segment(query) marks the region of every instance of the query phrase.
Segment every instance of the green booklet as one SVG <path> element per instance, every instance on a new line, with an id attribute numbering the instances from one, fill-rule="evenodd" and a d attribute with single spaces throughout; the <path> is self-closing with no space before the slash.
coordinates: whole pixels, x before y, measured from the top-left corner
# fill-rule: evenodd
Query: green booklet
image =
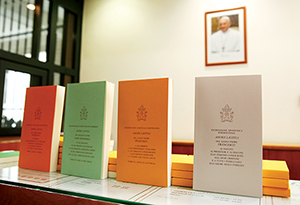
<path id="1" fill-rule="evenodd" d="M 68 84 L 67 88 L 65 114 L 64 129 L 64 136 L 61 173 L 95 179 L 102 179 L 107 177 L 109 149 L 111 130 L 113 101 L 114 89 L 114 84 L 104 81 L 99 82 L 81 83 Z"/>

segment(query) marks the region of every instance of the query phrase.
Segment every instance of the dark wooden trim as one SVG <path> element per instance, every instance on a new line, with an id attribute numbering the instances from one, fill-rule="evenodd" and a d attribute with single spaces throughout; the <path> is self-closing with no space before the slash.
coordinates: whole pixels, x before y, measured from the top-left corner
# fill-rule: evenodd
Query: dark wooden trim
<path id="1" fill-rule="evenodd" d="M 263 149 L 266 150 L 279 150 L 294 151 L 300 151 L 300 144 L 296 143 L 297 144 L 278 144 L 264 143 L 263 145 Z"/>
<path id="2" fill-rule="evenodd" d="M 77 70 L 67 68 L 63 66 L 60 66 L 52 64 L 49 62 L 41 62 L 36 59 L 30 58 L 26 58 L 25 56 L 21 56 L 16 54 L 7 52 L 2 50 L 0 50 L 0 61 L 3 60 L 9 61 L 23 65 L 26 65 L 36 67 L 42 70 L 46 70 L 47 71 L 51 70 L 55 72 L 61 72 L 65 74 L 73 76 L 76 75 Z"/>
<path id="3" fill-rule="evenodd" d="M 193 155 L 194 148 L 193 148 L 194 146 L 194 142 L 192 141 L 173 141 L 172 144 L 172 153 L 175 154 L 184 154 Z"/>
<path id="4" fill-rule="evenodd" d="M 2 120 L 2 118 L 3 114 L 2 116 L 3 108 L 2 110 L 3 102 L 4 91 L 5 79 L 5 69 L 1 69 L 2 67 L 2 63 L 3 65 L 1 58 L 0 61 L 0 97 L 1 95 L 0 100 L 0 115 Z M 0 124 L 0 129 L 1 127 L 1 122 Z M 2 88 L 4 89 L 1 89 Z"/>
<path id="5" fill-rule="evenodd" d="M 41 17 L 43 12 L 43 1 L 41 0 L 36 0 L 35 3 L 36 8 L 34 11 L 34 19 L 33 30 L 33 34 L 32 39 L 34 39 L 32 42 L 32 51 L 31 49 L 32 58 L 37 59 L 39 58 L 40 47 L 41 33 L 41 27 L 42 21 Z"/>
<path id="6" fill-rule="evenodd" d="M 51 1 L 50 3 L 49 10 L 49 31 L 47 39 L 47 60 L 51 65 L 51 66 L 55 65 L 54 63 L 55 59 L 55 55 L 56 39 L 56 29 L 58 9 L 58 6 L 56 2 Z"/>

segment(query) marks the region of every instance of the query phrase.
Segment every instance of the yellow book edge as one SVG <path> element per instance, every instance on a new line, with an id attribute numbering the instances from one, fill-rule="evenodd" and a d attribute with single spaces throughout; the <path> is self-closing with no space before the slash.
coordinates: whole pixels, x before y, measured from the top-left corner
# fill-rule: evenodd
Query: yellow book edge
<path id="1" fill-rule="evenodd" d="M 263 195 L 275 196 L 282 197 L 286 197 L 286 198 L 290 197 L 291 193 L 290 186 L 288 189 L 284 189 L 271 187 L 263 187 Z"/>
<path id="2" fill-rule="evenodd" d="M 172 179 L 171 185 L 172 184 L 174 186 L 180 186 L 189 187 L 193 187 L 193 180 L 191 179 L 173 178 Z"/>
<path id="3" fill-rule="evenodd" d="M 289 180 L 287 179 L 283 179 L 267 178 L 263 177 L 263 186 L 266 187 L 280 188 L 287 189 L 289 186 Z"/>
<path id="4" fill-rule="evenodd" d="M 171 177 L 179 178 L 192 179 L 193 179 L 193 172 L 191 171 L 173 170 L 172 168 L 171 173 Z"/>
<path id="5" fill-rule="evenodd" d="M 289 179 L 289 170 L 286 161 L 280 160 L 263 160 L 263 177 L 268 178 L 285 179 Z"/>

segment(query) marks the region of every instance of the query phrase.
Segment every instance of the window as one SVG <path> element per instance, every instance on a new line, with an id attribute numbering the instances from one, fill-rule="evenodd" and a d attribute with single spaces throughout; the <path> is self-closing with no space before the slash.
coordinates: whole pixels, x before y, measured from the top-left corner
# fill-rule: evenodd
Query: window
<path id="1" fill-rule="evenodd" d="M 0 132 L 0 136 L 9 135 L 20 135 L 21 129 L 26 87 L 30 86 L 49 85 L 61 85 L 65 86 L 70 83 L 79 81 L 79 69 L 81 29 L 83 0 L 1 0 L 0 3 L 0 113 L 1 117 Z M 32 9 L 27 9 L 30 4 L 36 7 Z"/>
<path id="2" fill-rule="evenodd" d="M 33 0 L 26 1 L 18 0 L 2 0 L 0 3 L 0 49 L 6 51 L 24 56 L 25 54 L 30 53 L 31 44 L 32 40 L 33 27 L 34 17 L 34 11 L 30 10 L 26 8 L 27 3 L 29 4 L 33 4 L 36 2 Z"/>
<path id="3" fill-rule="evenodd" d="M 20 72 L 11 70 L 6 70 L 5 73 L 4 87 L 3 100 L 3 107 L 1 125 L 2 128 L 21 128 L 22 123 L 23 119 L 23 114 L 25 99 L 26 88 L 30 86 L 30 74 Z"/>

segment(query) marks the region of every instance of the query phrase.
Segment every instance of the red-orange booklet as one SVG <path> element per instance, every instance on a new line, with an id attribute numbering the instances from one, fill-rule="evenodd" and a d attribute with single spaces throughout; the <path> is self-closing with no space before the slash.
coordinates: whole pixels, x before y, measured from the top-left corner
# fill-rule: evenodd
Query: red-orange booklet
<path id="1" fill-rule="evenodd" d="M 117 160 L 117 180 L 136 183 L 153 185 L 166 187 L 170 185 L 171 175 L 171 138 L 172 88 L 172 82 L 170 78 L 160 78 L 158 79 L 148 79 L 142 80 L 120 81 L 119 84 L 118 123 Z"/>
<path id="2" fill-rule="evenodd" d="M 59 143 L 63 110 L 65 88 L 60 86 L 41 86 L 39 87 L 31 87 L 27 88 L 24 112 L 24 116 L 21 135 L 20 153 L 19 160 L 19 167 L 29 169 L 44 171 L 48 172 L 52 171 L 56 171 L 58 156 Z"/>

